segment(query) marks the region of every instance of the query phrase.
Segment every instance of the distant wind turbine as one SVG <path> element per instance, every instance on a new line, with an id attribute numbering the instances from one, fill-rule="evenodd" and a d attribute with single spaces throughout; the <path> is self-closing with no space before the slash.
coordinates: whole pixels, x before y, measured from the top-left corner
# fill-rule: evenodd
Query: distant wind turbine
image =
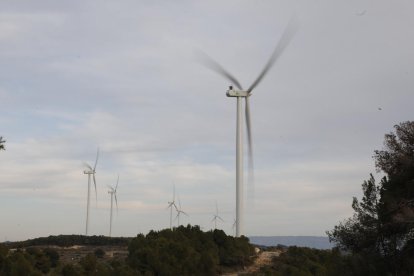
<path id="1" fill-rule="evenodd" d="M 248 89 L 244 90 L 238 80 L 217 62 L 207 55 L 203 53 L 203 63 L 210 69 L 224 77 L 237 87 L 238 90 L 233 89 L 233 86 L 230 86 L 226 93 L 227 97 L 235 97 L 237 100 L 237 107 L 236 138 L 236 237 L 243 235 L 243 152 L 243 136 L 242 99 L 245 99 L 245 113 L 248 149 L 248 155 L 249 181 L 253 184 L 253 154 L 251 122 L 249 102 L 249 98 L 252 94 L 253 89 L 259 84 L 283 52 L 290 42 L 296 31 L 296 23 L 293 16 L 282 35 L 271 56 L 258 76 Z"/>
<path id="2" fill-rule="evenodd" d="M 109 237 L 111 237 L 112 228 L 112 224 L 113 208 L 113 200 L 115 197 L 115 201 L 117 210 L 118 212 L 117 195 L 117 189 L 119 181 L 119 173 L 118 176 L 115 188 L 111 187 L 113 186 L 108 186 L 110 190 L 108 192 L 111 196 L 111 200 L 110 217 L 110 224 Z"/>
<path id="3" fill-rule="evenodd" d="M 177 213 L 176 220 L 177 218 L 177 226 L 180 226 L 180 215 L 182 214 L 188 217 L 189 215 L 185 212 L 182 210 L 181 206 L 181 202 L 179 196 L 178 198 L 179 208 L 176 209 Z"/>
<path id="4" fill-rule="evenodd" d="M 172 201 L 168 202 L 168 206 L 167 209 L 170 208 L 170 229 L 172 229 L 172 217 L 173 207 L 178 213 L 178 209 L 175 203 L 175 186 L 173 183 L 173 197 Z"/>
<path id="5" fill-rule="evenodd" d="M 216 212 L 213 216 L 212 223 L 214 220 L 214 227 L 215 225 L 214 229 L 218 228 L 217 227 L 217 220 L 219 220 L 223 222 L 225 221 L 219 216 L 218 206 L 216 201 Z"/>
<path id="6" fill-rule="evenodd" d="M 88 175 L 88 182 L 87 201 L 87 205 L 86 224 L 86 228 L 85 235 L 88 235 L 89 218 L 90 200 L 90 193 L 91 175 L 94 183 L 95 192 L 96 196 L 96 200 L 97 202 L 97 197 L 96 180 L 95 176 L 97 163 L 98 162 L 99 154 L 99 147 L 97 150 L 96 160 L 93 169 L 89 164 L 85 163 L 84 164 L 87 168 L 89 170 L 85 170 L 84 173 Z"/>

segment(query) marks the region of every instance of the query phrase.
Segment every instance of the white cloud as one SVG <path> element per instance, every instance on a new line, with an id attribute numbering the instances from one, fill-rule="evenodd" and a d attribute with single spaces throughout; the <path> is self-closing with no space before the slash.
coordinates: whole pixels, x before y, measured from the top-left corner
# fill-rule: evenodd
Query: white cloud
<path id="1" fill-rule="evenodd" d="M 97 146 L 102 150 L 97 169 L 98 207 L 91 210 L 92 233 L 103 234 L 107 232 L 109 197 L 105 186 L 113 184 L 120 173 L 118 224 L 114 231 L 120 235 L 134 235 L 139 231 L 169 227 L 169 213 L 165 208 L 172 195 L 172 184 L 174 180 L 184 209 L 191 215 L 182 222 L 200 223 L 206 230 L 210 228 L 216 200 L 225 219 L 224 228 L 231 234 L 235 201 L 234 180 L 235 100 L 225 97 L 228 81 L 198 64 L 194 57 L 194 49 L 201 49 L 216 59 L 246 86 L 258 75 L 294 9 L 301 23 L 296 37 L 254 93 L 251 100 L 256 172 L 255 207 L 247 212 L 246 234 L 322 234 L 340 220 L 351 214 L 351 196 L 360 194 L 360 185 L 374 169 L 371 156 L 374 149 L 382 148 L 383 136 L 398 122 L 410 119 L 413 99 L 412 36 L 407 26 L 412 26 L 411 2 L 389 3 L 385 1 L 335 3 L 327 2 L 240 1 L 191 3 L 143 3 L 128 1 L 103 3 L 99 1 L 62 3 L 54 1 L 42 1 L 32 4 L 25 1 L 2 1 L 1 5 L 0 44 L 0 82 L 1 136 L 5 136 L 7 150 L 0 153 L 0 200 L 11 211 L 0 216 L 7 226 L 0 230 L 0 235 L 15 239 L 63 233 L 83 233 L 87 178 L 83 173 L 82 162 L 94 162 Z M 363 16 L 354 15 L 360 10 L 367 10 Z"/>

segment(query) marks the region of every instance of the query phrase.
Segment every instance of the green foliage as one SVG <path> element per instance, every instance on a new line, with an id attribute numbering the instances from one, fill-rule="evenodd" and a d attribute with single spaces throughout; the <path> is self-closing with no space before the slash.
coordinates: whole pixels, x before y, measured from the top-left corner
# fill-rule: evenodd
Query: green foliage
<path id="1" fill-rule="evenodd" d="M 43 251 L 46 257 L 47 256 L 49 258 L 51 265 L 51 267 L 55 267 L 57 266 L 59 261 L 59 257 L 60 257 L 58 253 L 55 249 L 49 248 L 44 248 Z"/>
<path id="2" fill-rule="evenodd" d="M 103 249 L 99 248 L 95 250 L 94 253 L 97 258 L 103 258 L 105 255 L 105 251 Z"/>
<path id="3" fill-rule="evenodd" d="M 53 245 L 57 246 L 66 247 L 77 245 L 93 245 L 98 246 L 102 245 L 127 246 L 132 238 L 117 237 L 97 236 L 70 235 L 69 235 L 61 235 L 55 236 L 43 237 L 24 241 L 20 242 L 13 242 L 9 243 L 8 247 L 17 247 L 42 246 L 48 246 Z"/>
<path id="4" fill-rule="evenodd" d="M 64 265 L 61 271 L 61 275 L 66 276 L 76 276 L 81 274 L 79 270 L 78 270 L 74 264 L 68 264 Z"/>
<path id="5" fill-rule="evenodd" d="M 1 135 L 0 137 L 0 150 L 5 150 L 4 143 L 7 141 L 3 140 L 3 138 Z"/>
<path id="6" fill-rule="evenodd" d="M 198 226 L 193 226 L 188 225 L 187 227 L 181 226 L 172 230 L 168 229 L 157 232 L 152 231 L 145 236 L 139 235 L 131 241 L 128 249 L 129 251 L 128 262 L 130 266 L 143 274 L 166 275 L 216 275 L 219 269 L 219 265 L 224 265 L 229 266 L 234 265 L 247 264 L 253 251 L 246 238 L 235 238 L 227 236 L 222 230 L 216 230 L 208 232 L 202 232 Z"/>
<path id="7" fill-rule="evenodd" d="M 271 266 L 261 267 L 259 275 L 297 275 L 310 276 L 314 275 L 333 276 L 350 276 L 359 275 L 363 276 L 370 275 L 388 275 L 382 263 L 378 263 L 374 260 L 358 254 L 344 254 L 337 248 L 330 250 L 322 250 L 298 247 L 293 246 L 288 248 L 287 250 L 278 257 L 273 258 Z"/>
<path id="8" fill-rule="evenodd" d="M 360 203 L 357 198 L 353 197 L 352 207 L 355 213 L 354 213 L 353 217 L 348 219 L 336 226 L 335 226 L 333 230 L 327 233 L 331 241 L 335 242 L 341 249 L 354 252 L 369 251 L 385 251 L 381 229 L 381 222 L 379 216 L 380 207 L 379 203 L 380 197 L 380 188 L 375 183 L 375 178 L 371 175 L 369 180 L 365 181 L 362 185 L 363 195 L 362 201 Z"/>
<path id="9" fill-rule="evenodd" d="M 378 186 L 372 176 L 362 184 L 363 197 L 360 203 L 355 197 L 352 204 L 354 211 L 353 217 L 342 222 L 327 233 L 331 241 L 335 242 L 339 247 L 351 253 L 347 264 L 355 269 L 359 266 L 367 270 L 358 269 L 358 273 L 365 273 L 361 275 L 402 274 L 411 276 L 414 272 L 414 165 L 414 122 L 404 122 L 395 126 L 395 133 L 390 133 L 385 135 L 384 149 L 375 151 L 374 157 L 377 169 L 385 174 Z"/>
<path id="10" fill-rule="evenodd" d="M 9 262 L 9 267 L 5 268 L 4 275 L 17 275 L 21 276 L 30 275 L 36 275 L 32 264 L 28 255 L 23 252 L 19 251 L 17 251 L 10 257 Z"/>
<path id="11" fill-rule="evenodd" d="M 85 257 L 80 260 L 80 264 L 84 271 L 86 275 L 92 275 L 96 270 L 97 264 L 97 260 L 95 256 L 96 255 L 88 254 Z"/>
<path id="12" fill-rule="evenodd" d="M 217 230 L 206 232 L 201 231 L 199 226 L 191 226 L 185 227 L 181 226 L 172 230 L 150 231 L 146 236 L 140 235 L 132 239 L 109 239 L 105 237 L 63 236 L 51 236 L 47 238 L 41 238 L 13 244 L 21 249 L 11 250 L 0 244 L 0 275 L 103 275 L 204 275 L 217 275 L 224 266 L 232 268 L 248 265 L 251 261 L 251 257 L 254 253 L 253 248 L 245 237 L 235 238 L 228 236 L 221 230 Z M 60 263 L 60 257 L 58 251 L 50 246 L 54 244 L 69 245 L 74 244 L 96 244 L 95 250 L 81 258 L 78 262 L 66 263 Z M 115 259 L 109 261 L 104 257 L 105 253 L 99 246 L 104 245 L 107 240 L 110 245 L 113 243 L 123 243 L 127 240 L 131 242 L 128 247 L 129 253 L 127 260 Z M 68 261 L 63 258 L 62 262 Z"/>
<path id="13" fill-rule="evenodd" d="M 316 250 L 307 248 L 291 247 L 278 258 L 274 259 L 273 264 L 275 271 L 283 275 L 327 275 L 329 265 L 330 257 L 328 251 Z"/>

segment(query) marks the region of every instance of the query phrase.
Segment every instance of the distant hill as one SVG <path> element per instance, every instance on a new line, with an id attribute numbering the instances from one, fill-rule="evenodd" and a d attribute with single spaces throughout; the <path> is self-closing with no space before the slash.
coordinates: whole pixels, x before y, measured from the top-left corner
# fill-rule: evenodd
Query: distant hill
<path id="1" fill-rule="evenodd" d="M 331 249 L 335 244 L 330 243 L 328 237 L 316 236 L 249 236 L 250 243 L 258 245 L 267 246 L 275 246 L 279 245 L 292 246 L 306 247 L 318 249 Z"/>
<path id="2" fill-rule="evenodd" d="M 11 242 L 2 243 L 9 248 L 29 247 L 30 246 L 41 246 L 50 245 L 66 247 L 70 246 L 79 245 L 97 246 L 102 245 L 128 246 L 129 242 L 134 238 L 116 237 L 96 236 L 70 235 L 60 235 L 56 236 L 52 236 L 30 239 L 25 241 Z"/>

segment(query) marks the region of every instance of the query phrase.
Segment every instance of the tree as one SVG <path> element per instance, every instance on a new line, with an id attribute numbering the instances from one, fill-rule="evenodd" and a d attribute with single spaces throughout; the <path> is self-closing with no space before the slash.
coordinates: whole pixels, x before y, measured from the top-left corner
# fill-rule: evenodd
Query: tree
<path id="1" fill-rule="evenodd" d="M 382 245 L 378 239 L 380 237 L 378 224 L 380 223 L 379 218 L 379 194 L 380 188 L 375 183 L 375 178 L 371 175 L 369 180 L 365 181 L 362 185 L 363 195 L 364 195 L 360 203 L 356 197 L 353 198 L 352 207 L 354 211 L 354 216 L 348 219 L 336 226 L 335 226 L 333 230 L 327 233 L 331 242 L 335 242 L 341 249 L 354 252 L 358 252 L 365 249 L 378 249 Z"/>
<path id="2" fill-rule="evenodd" d="M 99 248 L 95 250 L 94 253 L 96 257 L 102 259 L 105 255 L 105 251 L 103 249 Z"/>
<path id="3" fill-rule="evenodd" d="M 381 196 L 385 218 L 389 221 L 388 230 L 390 235 L 401 235 L 403 239 L 408 238 L 413 238 L 414 222 L 414 122 L 407 121 L 395 126 L 396 132 L 385 135 L 385 150 L 375 151 L 376 166 L 378 170 L 386 173 L 387 177 L 383 179 Z"/>
<path id="4" fill-rule="evenodd" d="M 86 275 L 90 275 L 94 273 L 96 271 L 97 261 L 96 256 L 92 254 L 88 254 L 80 260 L 80 264 L 84 271 Z"/>
<path id="5" fill-rule="evenodd" d="M 3 138 L 1 135 L 0 137 L 0 150 L 5 150 L 4 143 L 7 141 L 3 140 Z"/>
<path id="6" fill-rule="evenodd" d="M 356 255 L 362 255 L 366 259 L 374 260 L 378 265 L 379 272 L 385 273 L 380 267 L 385 265 L 385 269 L 392 273 L 402 272 L 410 274 L 414 273 L 414 265 L 412 261 L 414 257 L 414 122 L 407 121 L 394 126 L 395 131 L 385 135 L 384 149 L 375 151 L 374 159 L 377 170 L 386 174 L 377 186 L 373 176 L 362 184 L 363 197 L 360 203 L 354 196 L 352 206 L 354 213 L 353 217 L 346 220 L 327 232 L 329 239 L 337 244 L 337 246 Z"/>

